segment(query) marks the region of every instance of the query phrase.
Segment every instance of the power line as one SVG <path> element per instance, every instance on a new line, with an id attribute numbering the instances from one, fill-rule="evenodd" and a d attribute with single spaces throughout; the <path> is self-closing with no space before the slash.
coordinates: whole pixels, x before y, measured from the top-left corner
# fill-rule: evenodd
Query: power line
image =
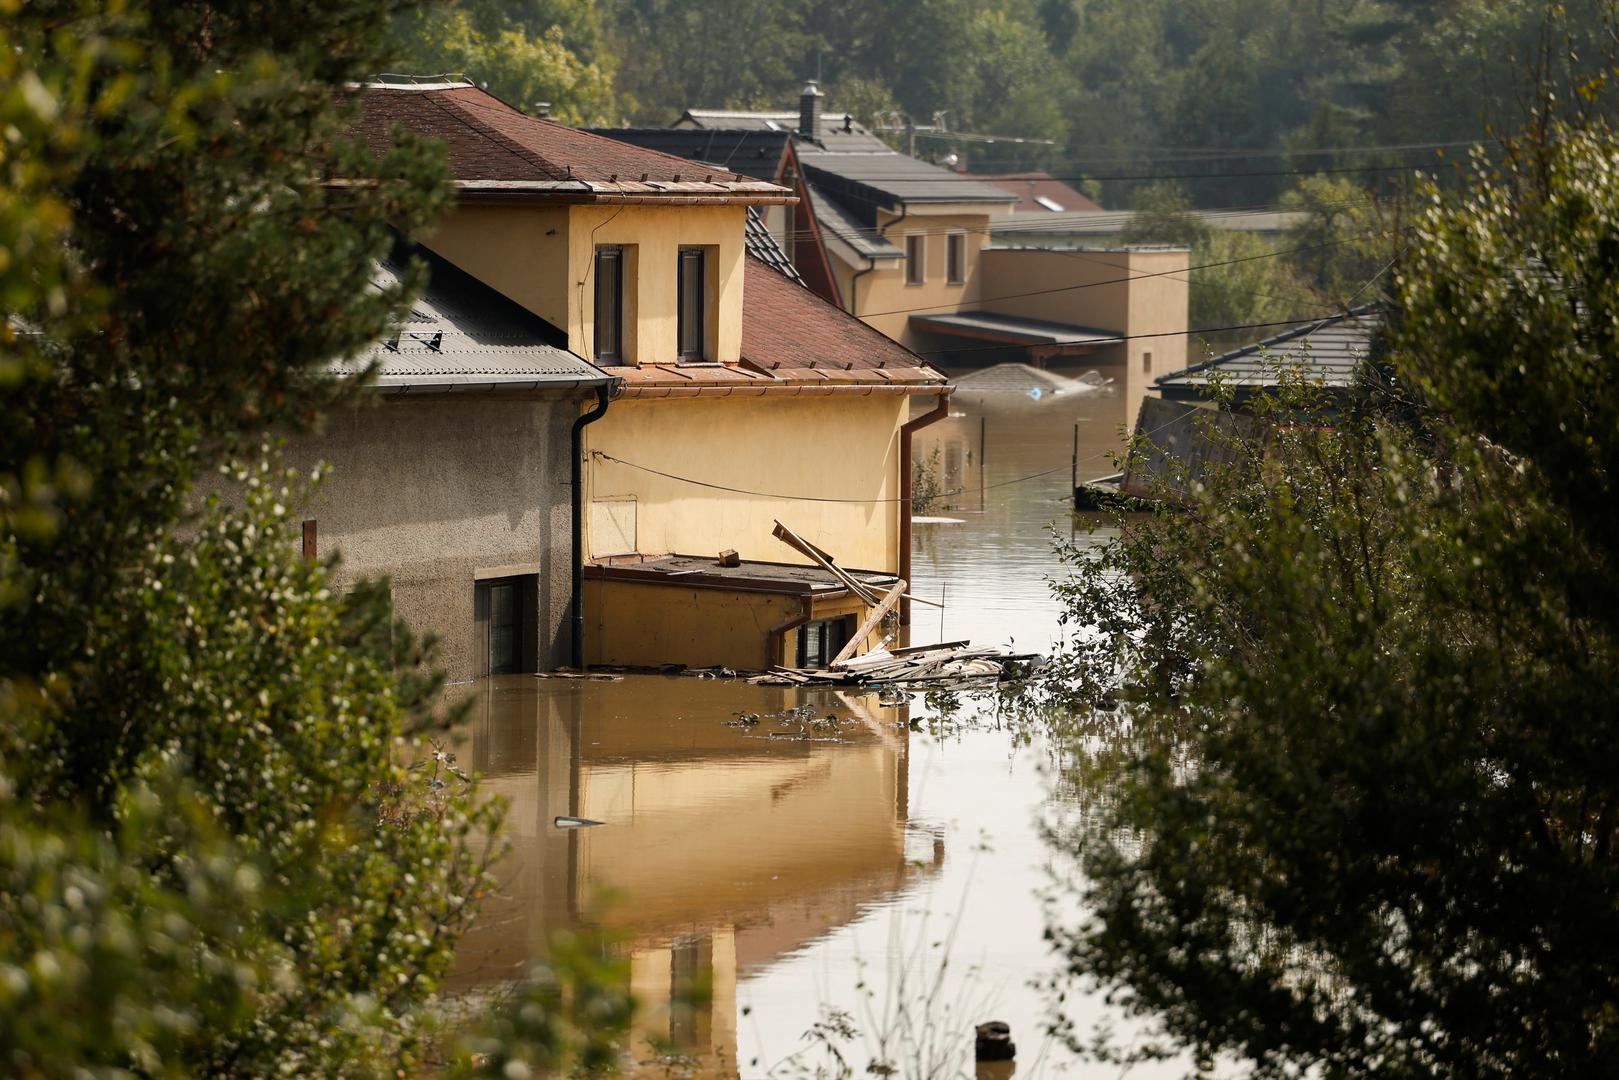
<path id="1" fill-rule="evenodd" d="M 1157 277 L 1162 277 L 1265 259 L 1341 246 L 1403 230 L 1391 229 L 1322 243 L 1273 251 L 1170 270 L 1128 275 L 1104 280 L 996 296 L 978 298 L 974 303 L 981 304 L 1072 291 Z M 862 320 L 880 316 L 930 311 L 946 308 L 962 311 L 957 305 L 943 303 L 857 314 Z"/>

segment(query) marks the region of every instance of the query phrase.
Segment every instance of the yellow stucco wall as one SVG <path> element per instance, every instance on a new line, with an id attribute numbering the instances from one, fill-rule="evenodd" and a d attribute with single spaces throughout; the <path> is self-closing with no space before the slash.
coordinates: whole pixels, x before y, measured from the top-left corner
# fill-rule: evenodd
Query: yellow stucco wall
<path id="1" fill-rule="evenodd" d="M 735 548 L 745 560 L 807 562 L 771 534 L 778 519 L 852 568 L 894 572 L 898 569 L 898 507 L 899 489 L 899 429 L 906 416 L 907 399 L 897 394 L 862 396 L 659 399 L 626 398 L 613 402 L 602 419 L 586 428 L 585 554 L 588 559 L 621 552 L 602 535 L 591 507 L 597 501 L 634 500 L 634 551 L 650 556 L 673 553 L 708 555 Z M 669 474 L 764 494 L 752 495 L 697 486 L 588 456 L 594 449 Z M 862 500 L 851 503 L 796 501 L 781 495 Z"/>
<path id="2" fill-rule="evenodd" d="M 767 655 L 766 641 L 771 627 L 787 621 L 802 610 L 797 597 L 588 578 L 584 583 L 586 662 L 590 665 L 645 667 L 680 664 L 692 667 L 726 666 L 738 670 L 760 671 L 777 662 Z"/>
<path id="3" fill-rule="evenodd" d="M 707 360 L 733 363 L 740 357 L 745 211 L 743 206 L 582 206 L 562 207 L 461 205 L 448 214 L 424 240 L 425 246 L 567 332 L 569 349 L 588 358 L 594 353 L 594 253 L 596 245 L 619 244 L 633 247 L 625 264 L 626 363 L 677 363 L 677 259 L 680 246 L 709 247 L 712 296 Z"/>
<path id="4" fill-rule="evenodd" d="M 879 261 L 871 272 L 862 274 L 852 287 L 856 311 L 868 324 L 910 348 L 917 344 L 907 325 L 911 313 L 946 313 L 977 302 L 980 295 L 980 253 L 988 239 L 989 217 L 984 211 L 943 206 L 924 212 L 914 210 L 902 220 L 885 212 L 879 215 L 884 237 L 904 251 L 908 234 L 924 234 L 926 278 L 920 286 L 906 283 L 906 263 L 904 259 Z M 947 272 L 948 235 L 953 232 L 965 234 L 966 268 L 963 284 L 950 284 Z M 851 280 L 866 264 L 863 258 L 852 263 L 833 256 L 834 272 L 846 302 L 851 293 Z"/>
<path id="5" fill-rule="evenodd" d="M 784 660 L 791 665 L 798 652 L 797 629 L 785 632 L 782 657 L 770 653 L 770 630 L 802 613 L 802 601 L 796 596 L 588 578 L 584 584 L 586 661 L 589 665 L 648 667 L 678 664 L 696 668 L 725 666 L 740 671 L 761 671 Z M 859 597 L 842 596 L 813 602 L 810 616 L 816 620 L 851 615 L 859 624 L 872 610 Z M 857 652 L 864 652 L 881 641 L 881 629 L 870 634 Z"/>

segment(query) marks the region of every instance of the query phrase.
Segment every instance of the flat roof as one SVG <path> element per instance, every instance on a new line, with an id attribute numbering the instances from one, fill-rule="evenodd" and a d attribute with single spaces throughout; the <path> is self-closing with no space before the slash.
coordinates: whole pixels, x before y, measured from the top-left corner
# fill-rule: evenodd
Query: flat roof
<path id="1" fill-rule="evenodd" d="M 912 314 L 909 319 L 913 329 L 1016 345 L 1046 345 L 1111 344 L 1120 340 L 1119 333 L 1091 327 L 1038 320 L 989 312 L 961 312 L 933 314 Z"/>
<path id="2" fill-rule="evenodd" d="M 604 559 L 586 563 L 582 571 L 589 577 L 649 584 L 741 590 L 811 596 L 844 592 L 846 587 L 831 574 L 815 565 L 743 560 L 737 567 L 722 567 L 715 557 L 675 554 L 657 556 L 632 556 Z M 850 577 L 877 590 L 890 586 L 899 579 L 892 574 L 844 568 Z"/>

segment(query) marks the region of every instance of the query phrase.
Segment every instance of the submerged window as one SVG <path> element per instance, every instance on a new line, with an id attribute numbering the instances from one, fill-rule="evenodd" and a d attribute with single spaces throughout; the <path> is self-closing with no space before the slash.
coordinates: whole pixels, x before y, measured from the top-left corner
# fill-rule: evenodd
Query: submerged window
<path id="1" fill-rule="evenodd" d="M 823 668 L 829 665 L 847 643 L 855 628 L 853 616 L 843 616 L 838 618 L 815 620 L 805 624 L 799 629 L 797 666 L 801 668 Z"/>
<path id="2" fill-rule="evenodd" d="M 705 347 L 707 292 L 706 274 L 707 262 L 705 249 L 692 247 L 679 249 L 678 298 L 678 356 L 681 361 L 700 361 L 705 359 Z"/>
<path id="3" fill-rule="evenodd" d="M 965 282 L 966 260 L 966 234 L 957 232 L 949 234 L 947 238 L 947 279 L 949 284 L 961 284 Z"/>
<path id="4" fill-rule="evenodd" d="M 623 249 L 616 245 L 598 247 L 596 251 L 595 280 L 595 357 L 599 360 L 620 360 L 623 356 Z"/>
<path id="5" fill-rule="evenodd" d="M 907 234 L 905 239 L 906 281 L 907 285 L 919 285 L 925 282 L 926 235 L 919 233 Z"/>
<path id="6" fill-rule="evenodd" d="M 474 673 L 494 675 L 533 670 L 531 657 L 534 646 L 535 609 L 538 596 L 538 578 L 532 575 L 476 581 L 474 592 Z"/>

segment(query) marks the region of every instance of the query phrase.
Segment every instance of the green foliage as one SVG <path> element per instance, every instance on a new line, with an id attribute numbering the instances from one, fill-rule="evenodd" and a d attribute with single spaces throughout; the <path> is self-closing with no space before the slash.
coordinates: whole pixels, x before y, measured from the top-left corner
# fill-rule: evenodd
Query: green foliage
<path id="1" fill-rule="evenodd" d="M 406 290 L 368 288 L 373 265 L 399 229 L 425 222 L 446 200 L 442 164 L 410 142 L 380 161 L 343 138 L 335 91 L 375 67 L 388 5 L 372 2 L 120 5 L 85 1 L 28 5 L 0 27 L 5 186 L 0 193 L 0 291 L 7 315 L 0 343 L 0 673 L 0 1069 L 15 1075 L 388 1074 L 415 1066 L 419 1007 L 434 988 L 483 883 L 481 840 L 496 824 L 438 751 L 407 770 L 414 733 L 436 722 L 430 653 L 393 621 L 382 586 L 332 596 L 323 569 L 296 560 L 292 518 L 310 478 L 285 475 L 264 451 L 226 469 L 241 506 L 197 508 L 196 479 L 272 427 L 299 428 L 344 391 L 321 374 L 324 363 L 373 342 L 407 302 Z M 367 182 L 328 188 L 329 175 Z"/>
<path id="2" fill-rule="evenodd" d="M 1619 618 L 1612 478 L 1619 454 L 1619 398 L 1609 385 L 1619 310 L 1619 144 L 1607 127 L 1550 128 L 1455 197 L 1432 190 L 1394 284 L 1396 316 L 1385 362 L 1395 390 L 1335 408 L 1297 381 L 1257 407 L 1269 430 L 1262 447 L 1238 444 L 1233 466 L 1209 471 L 1190 501 L 1120 525 L 1122 539 L 1104 549 L 1066 547 L 1071 577 L 1059 587 L 1071 624 L 1084 627 L 1057 685 L 1085 736 L 1071 777 L 1088 807 L 1080 827 L 1057 834 L 1083 868 L 1089 921 L 1052 929 L 1072 971 L 1157 1023 L 1160 1039 L 1138 1055 L 1189 1047 L 1198 1060 L 1234 1056 L 1257 1075 L 1492 1077 L 1602 1074 L 1619 1052 L 1619 953 L 1610 930 L 1619 912 L 1619 785 L 1609 764 L 1619 750 Z"/>
<path id="3" fill-rule="evenodd" d="M 574 3 L 535 3 L 519 5 L 488 0 L 478 3 L 411 6 L 402 10 L 393 30 L 395 57 L 388 62 L 389 69 L 414 74 L 464 74 L 506 101 L 532 113 L 541 102 L 552 105 L 552 115 L 566 123 L 581 125 L 614 123 L 620 110 L 614 96 L 610 58 L 601 52 L 599 14 L 593 6 Z"/>

